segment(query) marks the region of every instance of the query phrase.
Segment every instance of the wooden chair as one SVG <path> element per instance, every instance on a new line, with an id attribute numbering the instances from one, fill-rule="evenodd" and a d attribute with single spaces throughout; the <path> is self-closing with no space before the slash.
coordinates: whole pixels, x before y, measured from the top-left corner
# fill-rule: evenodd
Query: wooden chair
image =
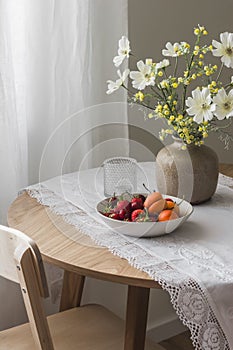
<path id="1" fill-rule="evenodd" d="M 45 272 L 40 252 L 36 244 L 27 236 L 19 231 L 5 227 L 0 225 L 0 275 L 6 278 L 19 283 L 21 288 L 29 320 L 29 323 L 8 329 L 0 332 L 0 350 L 31 350 L 35 349 L 48 350 L 52 350 L 56 349 L 63 350 L 118 350 L 123 349 L 124 339 L 124 322 L 100 305 L 87 305 L 75 308 L 46 317 L 43 305 L 43 299 L 48 296 L 48 290 Z M 165 349 L 159 345 L 146 343 L 145 350 L 160 350 Z"/>

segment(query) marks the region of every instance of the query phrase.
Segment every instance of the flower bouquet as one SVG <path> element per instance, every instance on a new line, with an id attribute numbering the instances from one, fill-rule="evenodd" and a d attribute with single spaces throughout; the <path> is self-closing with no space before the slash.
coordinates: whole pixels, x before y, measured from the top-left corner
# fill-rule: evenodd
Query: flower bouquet
<path id="1" fill-rule="evenodd" d="M 233 138 L 227 131 L 233 116 L 233 76 L 226 85 L 220 79 L 224 67 L 233 68 L 233 33 L 220 33 L 220 41 L 213 40 L 211 44 L 202 43 L 203 39 L 208 33 L 204 26 L 198 25 L 194 30 L 195 40 L 193 45 L 183 41 L 178 43 L 167 43 L 162 51 L 164 59 L 157 62 L 150 58 L 137 61 L 137 71 L 131 71 L 127 68 L 123 72 L 117 71 L 119 78 L 115 81 L 109 80 L 107 94 L 110 94 L 122 87 L 128 90 L 129 101 L 148 108 L 147 118 L 163 118 L 166 122 L 167 127 L 159 132 L 161 140 L 171 133 L 182 140 L 184 149 L 190 144 L 201 146 L 211 131 L 219 133 L 219 138 L 225 143 L 225 148 L 229 148 L 230 142 Z M 124 35 L 119 41 L 118 55 L 112 60 L 117 68 L 131 55 L 134 56 L 131 50 L 129 40 Z M 207 58 L 209 54 L 221 58 L 221 66 L 208 62 Z M 128 75 L 132 81 L 132 91 L 126 84 Z M 169 56 L 173 61 L 172 63 L 168 58 Z"/>

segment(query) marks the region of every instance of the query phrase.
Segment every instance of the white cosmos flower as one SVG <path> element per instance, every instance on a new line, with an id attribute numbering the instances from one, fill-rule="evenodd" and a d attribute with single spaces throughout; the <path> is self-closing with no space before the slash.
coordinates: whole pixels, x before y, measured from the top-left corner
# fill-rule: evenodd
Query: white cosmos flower
<path id="1" fill-rule="evenodd" d="M 189 108 L 187 109 L 187 113 L 192 116 L 194 116 L 193 120 L 199 124 L 204 121 L 212 120 L 213 116 L 213 112 L 215 109 L 215 104 L 211 103 L 212 102 L 211 98 L 210 91 L 208 88 L 204 88 L 201 90 L 197 87 L 192 93 L 192 98 L 190 97 L 186 100 L 186 104 Z"/>
<path id="2" fill-rule="evenodd" d="M 181 46 L 177 43 L 174 43 L 173 45 L 169 42 L 165 45 L 166 49 L 163 49 L 162 52 L 163 56 L 177 57 L 178 55 L 178 51 L 180 47 Z"/>
<path id="3" fill-rule="evenodd" d="M 147 65 L 141 60 L 137 62 L 137 67 L 139 71 L 131 71 L 130 73 L 130 77 L 133 81 L 132 83 L 133 87 L 139 90 L 143 90 L 146 86 L 153 85 L 155 84 L 155 77 L 152 75 L 150 74 L 152 73 L 150 65 Z"/>
<path id="4" fill-rule="evenodd" d="M 113 60 L 114 65 L 117 67 L 119 67 L 123 61 L 127 56 L 128 59 L 130 51 L 130 43 L 127 37 L 123 36 L 122 37 L 119 41 L 118 56 L 115 56 Z"/>
<path id="5" fill-rule="evenodd" d="M 233 86 L 233 75 L 231 78 L 231 83 Z"/>
<path id="6" fill-rule="evenodd" d="M 170 63 L 168 59 L 163 59 L 162 61 L 156 64 L 156 69 L 160 69 L 165 68 L 168 66 L 169 66 Z"/>
<path id="7" fill-rule="evenodd" d="M 109 94 L 110 94 L 117 90 L 123 85 L 129 74 L 130 70 L 128 69 L 126 69 L 123 73 L 122 75 L 119 69 L 117 72 L 117 73 L 119 77 L 115 82 L 110 80 L 107 81 L 108 85 L 108 89 L 106 93 Z"/>
<path id="8" fill-rule="evenodd" d="M 226 33 L 221 33 L 220 36 L 221 43 L 215 40 L 212 41 L 212 45 L 217 48 L 215 49 L 212 50 L 214 56 L 221 57 L 221 60 L 225 66 L 233 68 L 233 33 L 224 32 Z"/>
<path id="9" fill-rule="evenodd" d="M 221 88 L 218 92 L 216 96 L 214 96 L 213 101 L 216 105 L 216 109 L 214 113 L 218 120 L 223 120 L 224 118 L 228 118 L 233 116 L 233 89 L 230 91 L 228 95 L 224 89 L 225 88 Z"/>

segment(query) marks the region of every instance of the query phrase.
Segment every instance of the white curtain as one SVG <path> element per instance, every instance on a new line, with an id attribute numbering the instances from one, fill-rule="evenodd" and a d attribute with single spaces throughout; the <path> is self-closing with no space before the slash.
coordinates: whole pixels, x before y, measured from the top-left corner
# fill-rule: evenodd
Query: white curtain
<path id="1" fill-rule="evenodd" d="M 80 131 L 87 136 L 82 139 L 79 145 L 79 156 L 83 157 L 93 147 L 104 138 L 101 123 L 106 124 L 106 116 L 111 109 L 100 104 L 126 100 L 126 95 L 122 92 L 110 96 L 106 96 L 106 80 L 114 77 L 116 73 L 112 61 L 113 56 L 117 54 L 117 41 L 123 35 L 127 35 L 127 0 L 0 0 L 0 162 L 1 166 L 0 179 L 0 223 L 6 223 L 6 215 L 9 204 L 16 196 L 19 189 L 29 184 L 38 182 L 41 157 L 44 149 L 48 150 L 48 145 L 51 145 L 49 152 L 50 157 L 43 169 L 43 176 L 55 175 L 61 164 L 61 159 L 66 153 L 74 133 L 73 123 L 69 123 L 70 116 L 77 116 L 75 126 L 78 139 Z M 6 303 L 1 303 L 0 315 L 9 314 L 11 318 L 1 317 L 0 328 L 4 328 L 19 321 Z M 127 108 L 121 105 L 116 122 L 127 124 Z M 0 281 L 0 294 L 1 300 L 6 300 L 6 285 Z M 85 134 L 85 127 L 89 130 L 92 125 L 92 117 L 95 130 L 94 135 L 89 132 Z M 122 152 L 127 152 L 127 145 L 123 143 Z M 51 136 L 56 142 L 47 143 Z M 127 136 L 127 132 L 124 128 L 123 136 Z M 8 293 L 8 299 L 10 305 L 11 299 Z M 122 136 L 122 129 L 118 135 Z M 117 109 L 117 104 L 112 105 Z M 94 122 L 97 117 L 98 123 Z"/>
<path id="2" fill-rule="evenodd" d="M 0 214 L 1 222 L 6 223 L 6 212 L 11 200 L 15 197 L 19 188 L 26 185 L 28 181 L 27 141 L 27 125 L 25 109 L 26 108 L 25 101 L 26 98 L 25 93 L 26 89 L 25 84 L 24 61 L 24 32 L 19 30 L 17 38 L 15 28 L 21 28 L 23 24 L 22 12 L 18 2 L 14 2 L 15 8 L 13 9 L 13 1 L 0 1 L 0 162 L 1 166 L 0 179 Z M 15 12 L 18 12 L 18 17 Z"/>
<path id="3" fill-rule="evenodd" d="M 117 42 L 121 35 L 127 34 L 127 0 L 68 0 L 0 0 L 0 148 L 1 173 L 0 192 L 1 223 L 5 220 L 6 208 L 19 189 L 29 183 L 37 182 L 38 178 L 40 162 L 44 147 L 50 136 L 54 134 L 57 127 L 61 133 L 59 125 L 73 115 L 78 115 L 75 127 L 85 130 L 85 122 L 89 128 L 91 123 L 95 124 L 93 115 L 101 120 L 101 108 L 100 104 L 126 100 L 126 96 L 123 91 L 110 96 L 106 95 L 106 80 L 115 76 L 116 71 L 111 60 L 117 52 Z M 59 158 L 65 143 L 69 142 L 69 133 L 74 132 L 73 125 L 66 124 L 66 133 L 54 150 L 54 156 L 50 165 L 56 167 L 57 156 Z M 93 136 L 88 135 L 82 143 L 81 154 L 87 152 L 93 140 Z M 121 112 L 118 121 L 125 123 L 127 119 L 126 108 L 121 107 Z M 88 120 L 89 113 L 94 120 Z M 109 108 L 103 107 L 109 114 Z M 99 139 L 95 134 L 94 140 Z M 83 114 L 79 116 L 81 110 Z"/>

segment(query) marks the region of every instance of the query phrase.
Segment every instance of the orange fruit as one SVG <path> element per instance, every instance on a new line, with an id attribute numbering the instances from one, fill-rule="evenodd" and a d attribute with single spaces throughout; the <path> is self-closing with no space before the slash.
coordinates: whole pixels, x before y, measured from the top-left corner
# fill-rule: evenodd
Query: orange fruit
<path id="1" fill-rule="evenodd" d="M 166 204 L 165 209 L 173 209 L 174 208 L 176 203 L 175 202 L 166 200 Z"/>
<path id="2" fill-rule="evenodd" d="M 166 209 L 162 211 L 161 211 L 158 217 L 158 221 L 161 222 L 165 221 L 172 220 L 179 218 L 179 217 L 174 210 Z"/>

